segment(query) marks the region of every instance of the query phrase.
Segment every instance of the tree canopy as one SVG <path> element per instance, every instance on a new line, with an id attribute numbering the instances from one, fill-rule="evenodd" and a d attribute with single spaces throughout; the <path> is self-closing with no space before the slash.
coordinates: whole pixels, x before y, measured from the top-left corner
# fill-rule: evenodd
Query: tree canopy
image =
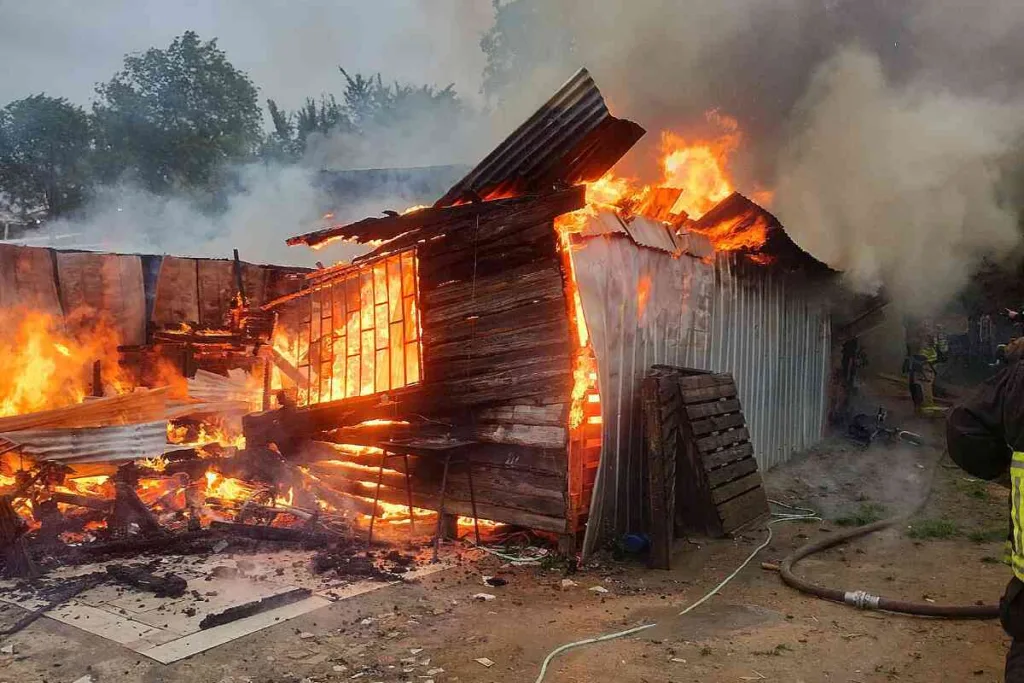
<path id="1" fill-rule="evenodd" d="M 67 100 L 39 94 L 10 103 L 0 110 L 0 201 L 13 211 L 23 213 L 42 208 L 51 216 L 59 216 L 79 206 L 85 197 L 89 186 L 88 156 L 91 145 L 89 118 L 83 108 L 70 104 Z"/>
<path id="2" fill-rule="evenodd" d="M 98 99 L 94 104 L 98 169 L 104 180 L 113 180 L 128 174 L 151 191 L 163 192 L 176 188 L 200 188 L 214 185 L 217 171 L 226 163 L 246 158 L 255 152 L 261 136 L 261 118 L 257 90 L 247 75 L 234 67 L 213 40 L 203 43 L 195 32 L 189 31 L 174 40 L 167 49 L 154 48 L 125 57 L 123 69 L 108 82 L 97 86 Z"/>

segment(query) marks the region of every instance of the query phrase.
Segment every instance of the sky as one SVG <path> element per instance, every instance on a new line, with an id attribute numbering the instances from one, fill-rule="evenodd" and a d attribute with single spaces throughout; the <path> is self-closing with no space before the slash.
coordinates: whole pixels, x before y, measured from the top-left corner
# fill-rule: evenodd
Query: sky
<path id="1" fill-rule="evenodd" d="M 204 39 L 216 38 L 234 66 L 248 73 L 260 90 L 261 101 L 271 97 L 287 108 L 296 108 L 306 96 L 341 91 L 343 80 L 337 69 L 340 64 L 351 72 L 382 73 L 383 78 L 445 86 L 453 82 L 464 97 L 478 98 L 484 57 L 478 46 L 480 36 L 494 21 L 491 0 L 305 0 L 291 3 L 268 0 L 219 0 L 215 3 L 192 0 L 0 0 L 0 64 L 5 65 L 0 82 L 0 104 L 41 92 L 87 106 L 97 83 L 107 80 L 120 68 L 125 54 L 168 45 L 174 37 L 192 28 Z"/>

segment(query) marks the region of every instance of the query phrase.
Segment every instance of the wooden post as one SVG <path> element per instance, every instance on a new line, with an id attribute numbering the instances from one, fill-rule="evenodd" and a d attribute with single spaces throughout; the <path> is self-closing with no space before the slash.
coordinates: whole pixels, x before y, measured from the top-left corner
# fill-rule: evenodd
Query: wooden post
<path id="1" fill-rule="evenodd" d="M 247 300 L 245 294 L 241 262 L 240 261 L 238 248 L 233 250 L 234 272 L 237 294 L 238 292 L 240 299 L 240 305 L 244 308 Z"/>
<path id="2" fill-rule="evenodd" d="M 102 382 L 102 364 L 100 360 L 96 360 L 93 365 L 92 380 L 92 397 L 102 397 L 104 394 L 104 390 Z"/>
<path id="3" fill-rule="evenodd" d="M 0 550 L 3 554 L 7 576 L 25 578 L 34 578 L 39 576 L 40 572 L 28 552 L 23 536 L 28 528 L 13 508 L 13 498 L 9 496 L 0 496 Z"/>
<path id="4" fill-rule="evenodd" d="M 262 408 L 263 413 L 270 410 L 272 388 L 272 365 L 269 359 L 265 358 L 263 366 Z"/>

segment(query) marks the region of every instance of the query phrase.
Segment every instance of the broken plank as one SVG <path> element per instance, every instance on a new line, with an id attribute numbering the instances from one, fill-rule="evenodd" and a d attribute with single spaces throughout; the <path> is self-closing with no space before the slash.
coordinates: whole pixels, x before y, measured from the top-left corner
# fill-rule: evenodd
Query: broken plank
<path id="1" fill-rule="evenodd" d="M 702 456 L 702 461 L 706 471 L 710 471 L 728 464 L 734 461 L 753 456 L 753 448 L 752 444 L 748 442 L 720 451 L 709 453 Z"/>
<path id="2" fill-rule="evenodd" d="M 744 426 L 745 422 L 743 414 L 739 413 L 735 413 L 721 416 L 714 416 L 706 419 L 691 422 L 691 428 L 694 435 L 700 437 L 713 432 L 727 430 Z"/>
<path id="3" fill-rule="evenodd" d="M 745 428 L 734 429 L 734 430 L 712 435 L 697 439 L 696 443 L 698 450 L 702 453 L 708 453 L 717 449 L 730 446 L 750 439 L 749 431 Z"/>
<path id="4" fill-rule="evenodd" d="M 757 470 L 757 464 L 755 458 L 749 457 L 726 466 L 711 471 L 707 473 L 709 485 L 713 488 L 739 478 Z"/>
<path id="5" fill-rule="evenodd" d="M 712 374 L 688 376 L 680 376 L 677 381 L 684 391 L 684 393 L 697 389 L 733 384 L 733 377 L 729 374 Z"/>
<path id="6" fill-rule="evenodd" d="M 734 383 L 730 383 L 683 391 L 683 400 L 686 405 L 701 403 L 722 398 L 734 398 L 737 394 L 736 388 Z"/>
<path id="7" fill-rule="evenodd" d="M 758 487 L 722 504 L 717 509 L 724 533 L 729 533 L 743 525 L 768 513 L 768 501 L 763 487 Z"/>
<path id="8" fill-rule="evenodd" d="M 720 486 L 712 490 L 713 501 L 717 505 L 732 499 L 754 488 L 761 486 L 762 482 L 760 474 L 756 471 L 738 479 Z"/>
<path id="9" fill-rule="evenodd" d="M 690 405 L 686 406 L 686 411 L 690 420 L 697 420 L 715 415 L 719 415 L 737 412 L 741 411 L 741 405 L 739 399 L 728 399 Z"/>

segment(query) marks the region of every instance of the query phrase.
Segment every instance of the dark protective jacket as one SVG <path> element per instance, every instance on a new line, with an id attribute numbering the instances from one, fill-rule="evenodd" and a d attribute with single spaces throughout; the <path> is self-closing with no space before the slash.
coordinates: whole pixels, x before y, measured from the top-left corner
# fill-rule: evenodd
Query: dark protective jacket
<path id="1" fill-rule="evenodd" d="M 1004 475 L 1010 466 L 1012 452 L 1024 452 L 1024 363 L 1015 362 L 988 380 L 971 396 L 951 411 L 947 420 L 947 444 L 950 455 L 954 462 L 968 473 L 981 479 L 992 480 Z"/>

